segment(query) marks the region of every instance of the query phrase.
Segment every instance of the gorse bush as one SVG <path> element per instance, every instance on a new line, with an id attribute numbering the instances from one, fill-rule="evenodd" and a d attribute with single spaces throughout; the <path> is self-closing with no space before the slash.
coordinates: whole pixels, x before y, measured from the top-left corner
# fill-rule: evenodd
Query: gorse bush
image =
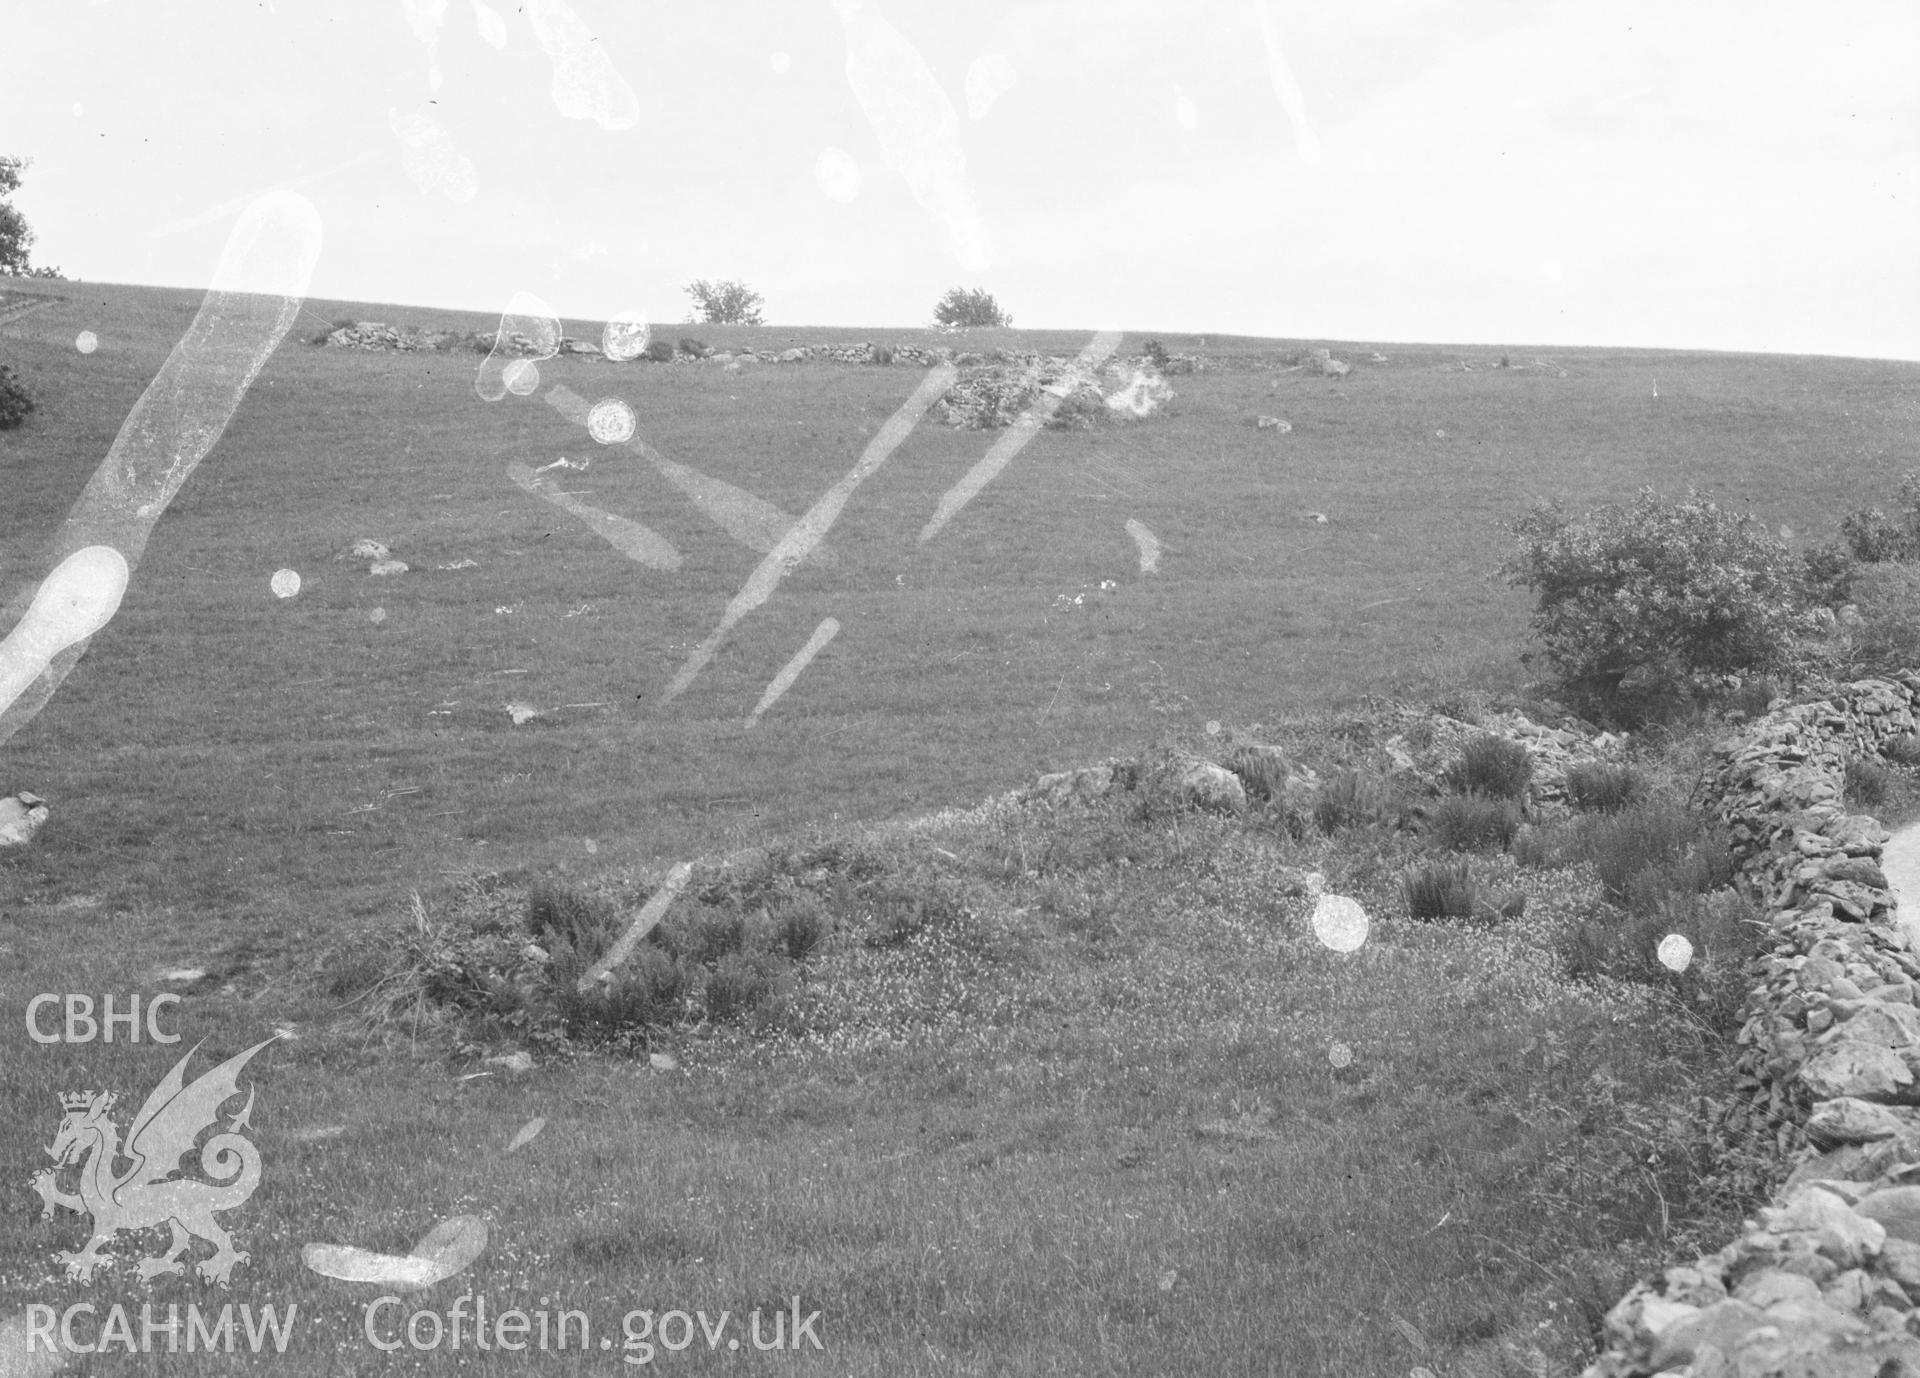
<path id="1" fill-rule="evenodd" d="M 642 356 L 653 362 L 660 363 L 671 362 L 676 354 L 675 346 L 669 341 L 662 339 L 652 339 L 643 350 Z"/>
<path id="2" fill-rule="evenodd" d="M 1533 627 L 1561 679 L 1562 692 L 1583 710 L 1636 722 L 1712 689 L 1722 679 L 1789 666 L 1798 635 L 1812 625 L 1804 609 L 1800 567 L 1784 543 L 1756 521 L 1724 512 L 1696 490 L 1681 502 L 1667 502 L 1648 487 L 1629 504 L 1603 506 L 1574 521 L 1553 504 L 1542 504 L 1510 526 L 1521 550 L 1500 567 L 1507 581 L 1537 593 Z"/>
<path id="3" fill-rule="evenodd" d="M 1566 769 L 1565 782 L 1569 800 L 1576 809 L 1605 813 L 1618 812 L 1642 798 L 1646 792 L 1645 780 L 1631 765 L 1590 762 L 1578 762 Z"/>
<path id="4" fill-rule="evenodd" d="M 1518 799 L 1524 795 L 1532 774 L 1532 760 L 1526 749 L 1516 742 L 1489 732 L 1471 740 L 1463 748 L 1462 755 L 1448 766 L 1445 775 L 1446 784 L 1457 793 L 1482 795 L 1491 798 Z"/>
<path id="5" fill-rule="evenodd" d="M 35 404 L 16 374 L 10 367 L 0 363 L 0 431 L 20 427 L 35 409 Z"/>
<path id="6" fill-rule="evenodd" d="M 1474 917 L 1480 908 L 1478 890 L 1466 861 L 1447 863 L 1428 863 L 1408 870 L 1402 876 L 1401 893 L 1410 916 L 1417 920 L 1431 920 Z"/>
<path id="7" fill-rule="evenodd" d="M 1431 846 L 1445 850 L 1464 851 L 1508 846 L 1522 824 L 1521 810 L 1514 800 L 1465 795 L 1454 795 L 1441 798 L 1427 809 L 1424 821 L 1426 837 Z"/>
<path id="8" fill-rule="evenodd" d="M 710 352 L 709 348 L 701 341 L 692 337 L 682 337 L 678 342 L 678 348 L 679 352 L 694 358 L 705 358 Z"/>

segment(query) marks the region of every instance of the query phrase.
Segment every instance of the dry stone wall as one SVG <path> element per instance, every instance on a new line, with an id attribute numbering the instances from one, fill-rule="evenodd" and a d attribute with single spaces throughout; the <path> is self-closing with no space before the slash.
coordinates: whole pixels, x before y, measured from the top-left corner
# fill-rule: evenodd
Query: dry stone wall
<path id="1" fill-rule="evenodd" d="M 1920 1187 L 1920 1137 L 1920 962 L 1896 918 L 1897 900 L 1878 864 L 1888 833 L 1873 817 L 1847 813 L 1841 799 L 1846 760 L 1877 757 L 1890 742 L 1914 735 L 1920 703 L 1920 676 L 1906 671 L 1892 679 L 1850 683 L 1823 701 L 1779 708 L 1717 748 L 1696 802 L 1727 823 L 1742 881 L 1764 900 L 1772 935 L 1770 949 L 1758 957 L 1736 1071 L 1742 1100 L 1726 1113 L 1727 1133 L 1768 1136 L 1777 1152 L 1800 1161 L 1772 1204 L 1729 1246 L 1632 1290 L 1606 1317 L 1608 1347 L 1583 1378 L 1727 1378 L 1763 1375 L 1893 1378 L 1920 1375 Z"/>

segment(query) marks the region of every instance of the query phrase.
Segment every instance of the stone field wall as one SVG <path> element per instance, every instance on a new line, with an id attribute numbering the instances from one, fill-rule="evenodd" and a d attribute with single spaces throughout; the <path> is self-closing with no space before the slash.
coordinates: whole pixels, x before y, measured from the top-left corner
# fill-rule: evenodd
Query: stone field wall
<path id="1" fill-rule="evenodd" d="M 1916 732 L 1920 674 L 1845 685 L 1825 701 L 1780 708 L 1718 747 L 1695 802 L 1727 823 L 1741 880 L 1762 899 L 1772 929 L 1771 947 L 1757 958 L 1736 1071 L 1742 1102 L 1729 1108 L 1727 1133 L 1764 1136 L 1797 1166 L 1771 1205 L 1724 1249 L 1634 1288 L 1606 1317 L 1608 1348 L 1583 1378 L 1802 1376 L 1816 1378 L 1920 1378 L 1920 1184 L 1920 1122 L 1920 960 L 1896 918 L 1897 902 L 1878 863 L 1889 833 L 1872 817 L 1846 813 L 1840 798 L 1848 759 L 1877 759 L 1886 745 Z"/>

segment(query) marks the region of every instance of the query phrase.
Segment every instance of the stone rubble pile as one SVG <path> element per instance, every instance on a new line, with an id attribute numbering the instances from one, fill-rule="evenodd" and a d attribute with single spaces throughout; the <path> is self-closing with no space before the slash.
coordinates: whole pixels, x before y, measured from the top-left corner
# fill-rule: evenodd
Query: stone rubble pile
<path id="1" fill-rule="evenodd" d="M 1426 725 L 1416 734 L 1425 743 L 1416 749 L 1406 728 L 1381 744 L 1393 769 L 1410 774 L 1428 789 L 1442 791 L 1445 772 L 1472 739 L 1491 734 L 1517 743 L 1527 750 L 1533 767 L 1525 801 L 1531 815 L 1543 818 L 1566 812 L 1570 806 L 1566 784 L 1567 771 L 1576 764 L 1619 760 L 1626 738 L 1605 731 L 1590 738 L 1571 728 L 1556 728 L 1534 722 L 1517 709 L 1487 714 L 1476 724 L 1410 707 L 1400 711 L 1409 728 L 1420 722 Z"/>
<path id="2" fill-rule="evenodd" d="M 1920 966 L 1879 863 L 1888 832 L 1870 816 L 1847 814 L 1841 801 L 1845 765 L 1915 733 L 1920 676 L 1910 672 L 1840 687 L 1826 700 L 1776 709 L 1718 748 L 1695 801 L 1728 825 L 1743 881 L 1765 900 L 1772 948 L 1754 962 L 1748 1018 L 1738 1037 L 1737 1084 L 1745 1100 L 1726 1111 L 1723 1129 L 1799 1161 L 1775 1201 L 1728 1247 L 1631 1291 L 1606 1317 L 1609 1346 L 1582 1378 L 1732 1378 L 1736 1375 L 1797 1374 L 1869 1378 L 1920 1372 L 1920 1185 L 1920 1040 Z"/>

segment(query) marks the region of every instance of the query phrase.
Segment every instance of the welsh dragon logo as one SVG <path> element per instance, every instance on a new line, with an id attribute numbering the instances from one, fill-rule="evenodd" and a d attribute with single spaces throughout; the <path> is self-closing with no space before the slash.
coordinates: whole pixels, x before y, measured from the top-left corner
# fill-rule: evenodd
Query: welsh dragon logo
<path id="1" fill-rule="evenodd" d="M 213 1244 L 216 1253 L 196 1266 L 201 1278 L 226 1286 L 233 1266 L 248 1259 L 213 1216 L 244 1204 L 262 1177 L 258 1149 L 239 1130 L 250 1127 L 253 1087 L 242 1110 L 200 1148 L 200 1166 L 215 1183 L 176 1176 L 202 1130 L 217 1126 L 222 1105 L 239 1093 L 238 1075 L 250 1058 L 279 1037 L 278 1033 L 185 1084 L 183 1071 L 199 1045 L 188 1051 L 153 1090 L 129 1126 L 124 1148 L 110 1112 L 118 1096 L 108 1091 L 67 1093 L 61 1097 L 65 1115 L 48 1152 L 57 1167 L 38 1171 L 29 1182 L 44 1200 L 43 1219 L 52 1219 L 56 1206 L 93 1217 L 93 1233 L 82 1250 L 57 1254 L 70 1278 L 89 1283 L 103 1247 L 121 1231 L 168 1223 L 173 1234 L 167 1251 L 137 1264 L 142 1279 L 187 1271 L 184 1256 L 196 1236 Z M 78 1193 L 60 1191 L 56 1175 L 78 1165 Z M 123 1172 L 114 1169 L 121 1158 L 132 1162 Z"/>

